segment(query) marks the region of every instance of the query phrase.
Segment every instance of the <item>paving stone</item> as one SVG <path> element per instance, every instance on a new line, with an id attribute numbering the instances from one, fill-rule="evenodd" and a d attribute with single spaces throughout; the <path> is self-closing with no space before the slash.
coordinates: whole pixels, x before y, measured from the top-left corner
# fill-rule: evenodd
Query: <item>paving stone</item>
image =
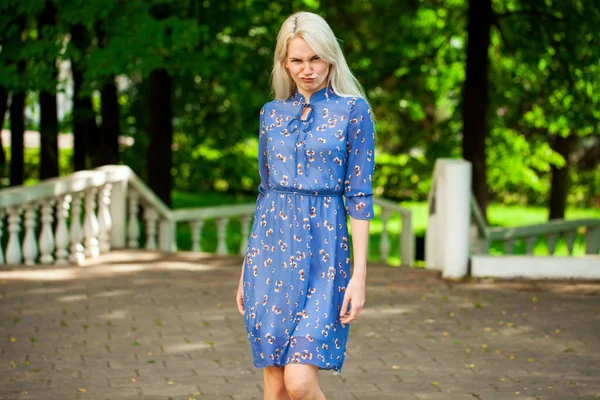
<path id="1" fill-rule="evenodd" d="M 71 274 L 74 279 L 22 279 L 10 272 L 27 267 L 0 268 L 0 400 L 19 399 L 63 400 L 68 399 L 234 400 L 263 399 L 262 369 L 254 369 L 243 323 L 234 302 L 241 262 L 240 258 L 186 253 L 171 255 L 141 251 L 114 252 L 102 257 L 99 263 L 85 267 L 50 267 Z M 600 283 L 544 282 L 443 282 L 436 272 L 417 269 L 394 268 L 369 264 L 367 303 L 359 320 L 352 324 L 346 361 L 342 374 L 320 371 L 320 383 L 328 399 L 369 400 L 543 400 L 600 399 L 600 324 Z M 141 267 L 124 271 L 120 265 Z M 35 266 L 36 272 L 46 267 Z"/>

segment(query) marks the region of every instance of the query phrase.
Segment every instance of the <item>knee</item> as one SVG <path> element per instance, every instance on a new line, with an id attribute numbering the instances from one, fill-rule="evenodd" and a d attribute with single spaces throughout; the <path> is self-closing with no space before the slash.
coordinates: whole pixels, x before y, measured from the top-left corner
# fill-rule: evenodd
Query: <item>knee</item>
<path id="1" fill-rule="evenodd" d="M 314 390 L 312 387 L 312 382 L 301 377 L 286 377 L 285 386 L 288 394 L 292 400 L 298 400 L 303 399 L 310 398 Z"/>

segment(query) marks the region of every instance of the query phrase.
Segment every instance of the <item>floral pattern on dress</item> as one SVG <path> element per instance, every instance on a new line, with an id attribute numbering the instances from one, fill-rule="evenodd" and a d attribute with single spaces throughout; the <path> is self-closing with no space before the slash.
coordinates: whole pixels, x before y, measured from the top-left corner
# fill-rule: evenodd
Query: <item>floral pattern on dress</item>
<path id="1" fill-rule="evenodd" d="M 259 167 L 261 181 L 251 233 L 245 259 L 243 280 L 245 309 L 244 320 L 250 343 L 255 367 L 282 366 L 291 363 L 306 363 L 341 372 L 345 356 L 349 325 L 341 323 L 339 314 L 350 275 L 350 255 L 347 216 L 365 220 L 373 218 L 372 179 L 374 164 L 374 128 L 369 106 L 363 98 L 338 96 L 331 88 L 324 88 L 310 96 L 310 105 L 298 91 L 287 100 L 274 100 L 264 105 L 260 112 Z M 305 107 L 311 108 L 305 120 L 300 118 Z"/>

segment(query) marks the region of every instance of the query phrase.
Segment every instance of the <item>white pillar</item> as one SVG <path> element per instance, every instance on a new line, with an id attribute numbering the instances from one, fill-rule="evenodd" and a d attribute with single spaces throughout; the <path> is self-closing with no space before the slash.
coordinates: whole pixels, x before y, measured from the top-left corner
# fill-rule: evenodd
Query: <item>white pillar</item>
<path id="1" fill-rule="evenodd" d="M 128 228 L 127 223 L 128 199 L 128 184 L 127 180 L 121 180 L 112 184 L 110 196 L 110 204 L 111 226 L 110 235 L 111 247 L 121 249 L 126 247 L 127 234 Z"/>
<path id="2" fill-rule="evenodd" d="M 110 251 L 111 245 L 110 237 L 111 237 L 112 222 L 109 207 L 111 202 L 110 197 L 112 185 L 109 183 L 100 188 L 98 195 L 98 208 L 99 246 L 100 253 L 106 253 Z"/>
<path id="3" fill-rule="evenodd" d="M 6 251 L 6 264 L 20 264 L 22 261 L 22 253 L 19 235 L 21 228 L 21 210 L 18 206 L 16 207 L 7 208 L 8 222 L 8 228 L 9 236 Z"/>
<path id="4" fill-rule="evenodd" d="M 25 235 L 23 241 L 23 252 L 24 264 L 29 266 L 35 264 L 38 254 L 38 250 L 37 239 L 35 234 L 36 224 L 36 210 L 39 205 L 31 203 L 25 206 L 24 220 L 25 230 Z"/>
<path id="5" fill-rule="evenodd" d="M 85 209 L 84 218 L 84 236 L 85 240 L 84 253 L 86 258 L 94 259 L 98 257 L 100 252 L 99 247 L 99 242 L 98 238 L 99 234 L 99 226 L 97 217 L 95 212 L 96 204 L 96 198 L 98 190 L 97 188 L 91 188 L 86 191 L 84 209 Z"/>
<path id="6" fill-rule="evenodd" d="M 67 219 L 69 215 L 69 211 L 71 199 L 70 194 L 62 197 L 57 200 L 56 210 L 57 222 L 55 234 L 56 258 L 56 264 L 60 265 L 68 263 L 68 248 L 70 240 L 69 233 L 69 229 L 67 225 Z"/>
<path id="7" fill-rule="evenodd" d="M 428 268 L 440 269 L 444 278 L 454 279 L 463 277 L 468 273 L 469 253 L 470 219 L 471 179 L 472 174 L 471 163 L 461 159 L 437 159 L 435 168 L 433 201 L 427 228 L 426 253 L 427 257 L 426 264 Z"/>
<path id="8" fill-rule="evenodd" d="M 138 193 L 131 191 L 128 196 L 129 201 L 128 206 L 129 210 L 128 211 L 129 214 L 128 219 L 127 231 L 128 243 L 127 241 L 128 248 L 134 248 L 134 249 L 139 247 L 139 241 L 140 229 L 138 219 Z"/>
<path id="9" fill-rule="evenodd" d="M 52 199 L 46 199 L 41 202 L 41 218 L 40 218 L 42 227 L 40 233 L 39 239 L 40 257 L 40 262 L 43 264 L 52 264 L 54 260 L 53 254 L 55 247 L 54 234 L 52 228 L 52 224 L 54 219 L 53 215 L 54 207 L 54 203 Z"/>
<path id="10" fill-rule="evenodd" d="M 4 254 L 4 250 L 2 244 L 3 227 L 4 215 L 4 210 L 0 208 L 0 265 L 5 263 Z"/>
<path id="11" fill-rule="evenodd" d="M 83 232 L 81 224 L 81 207 L 83 192 L 79 192 L 72 194 L 71 211 L 70 234 L 71 251 L 70 252 L 69 260 L 72 264 L 79 265 L 83 265 L 85 261 L 84 248 L 82 243 L 83 237 Z"/>

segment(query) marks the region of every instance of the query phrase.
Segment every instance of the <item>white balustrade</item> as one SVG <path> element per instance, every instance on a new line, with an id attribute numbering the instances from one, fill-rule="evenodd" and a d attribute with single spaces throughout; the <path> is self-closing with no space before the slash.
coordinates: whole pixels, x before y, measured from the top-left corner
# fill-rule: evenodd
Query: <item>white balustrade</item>
<path id="1" fill-rule="evenodd" d="M 4 252 L 3 247 L 1 244 L 2 243 L 3 229 L 5 213 L 3 209 L 0 209 L 0 264 L 5 264 Z"/>
<path id="2" fill-rule="evenodd" d="M 557 235 L 555 234 L 547 234 L 546 237 L 547 242 L 548 252 L 549 255 L 553 255 L 555 251 L 556 243 L 557 239 Z"/>
<path id="3" fill-rule="evenodd" d="M 530 236 L 525 238 L 526 248 L 526 254 L 532 255 L 537 238 L 537 237 Z"/>
<path id="4" fill-rule="evenodd" d="M 72 195 L 71 212 L 70 237 L 71 249 L 69 261 L 73 264 L 78 265 L 83 265 L 85 260 L 84 249 L 82 242 L 83 238 L 83 232 L 81 222 L 81 209 L 83 193 L 79 192 Z"/>
<path id="5" fill-rule="evenodd" d="M 98 257 L 100 252 L 99 247 L 99 242 L 98 238 L 99 234 L 99 225 L 95 210 L 96 206 L 96 198 L 98 190 L 97 188 L 91 188 L 86 191 L 85 200 L 84 231 L 85 245 L 84 249 L 85 255 L 88 258 L 94 259 Z"/>
<path id="6" fill-rule="evenodd" d="M 254 216 L 250 215 L 243 215 L 240 217 L 241 227 L 242 241 L 240 247 L 240 255 L 245 256 L 247 250 L 248 244 L 250 225 L 251 222 Z"/>
<path id="7" fill-rule="evenodd" d="M 53 215 L 54 203 L 52 199 L 49 199 L 42 201 L 41 210 L 41 229 L 39 238 L 40 260 L 41 264 L 52 264 L 54 260 L 53 254 L 55 247 L 54 235 L 53 233 L 52 224 L 54 219 Z"/>
<path id="8" fill-rule="evenodd" d="M 128 211 L 128 216 L 127 233 L 128 241 L 127 243 L 129 248 L 139 248 L 139 242 L 140 230 L 138 218 L 138 194 L 135 192 L 130 192 L 128 200 L 129 204 Z"/>
<path id="9" fill-rule="evenodd" d="M 569 232 L 568 232 L 564 235 L 567 246 L 568 254 L 570 255 L 574 254 L 573 253 L 575 238 L 575 232 L 573 231 Z"/>
<path id="10" fill-rule="evenodd" d="M 192 251 L 202 251 L 202 230 L 207 219 L 214 219 L 217 227 L 217 254 L 228 254 L 227 228 L 231 218 L 239 218 L 242 238 L 238 254 L 245 255 L 255 208 L 255 204 L 246 204 L 178 210 L 171 210 L 126 166 L 106 166 L 92 171 L 81 171 L 69 176 L 44 181 L 35 186 L 4 189 L 0 198 L 0 213 L 6 213 L 8 243 L 5 249 L 0 248 L 0 263 L 20 264 L 24 259 L 28 266 L 38 261 L 43 264 L 71 264 L 84 265 L 86 258 L 93 258 L 114 248 L 138 248 L 140 244 L 141 225 L 138 216 L 142 207 L 145 230 L 145 247 L 150 250 L 177 251 L 176 228 L 178 222 L 189 222 L 192 232 Z M 402 231 L 400 242 L 402 265 L 412 265 L 414 260 L 414 240 L 410 210 L 399 207 L 397 203 L 381 199 L 374 199 L 382 208 L 383 229 L 380 252 L 384 260 L 389 257 L 390 248 L 388 227 L 391 215 L 397 211 L 402 217 Z M 4 220 L 0 214 L 0 241 L 4 234 Z M 40 211 L 39 234 L 36 228 L 38 206 Z M 24 211 L 24 220 L 21 224 L 21 215 Z M 25 231 L 21 242 L 21 229 Z"/>
<path id="11" fill-rule="evenodd" d="M 200 252 L 201 250 L 201 231 L 204 225 L 204 220 L 198 220 L 190 222 L 190 226 L 192 233 L 192 251 L 195 252 Z"/>
<path id="12" fill-rule="evenodd" d="M 588 227 L 586 230 L 585 238 L 586 254 L 598 255 L 600 251 L 600 227 Z"/>
<path id="13" fill-rule="evenodd" d="M 20 264 L 22 261 L 22 255 L 19 234 L 21 230 L 21 209 L 18 207 L 12 207 L 7 210 L 8 220 L 8 227 L 9 237 L 7 245 L 6 258 L 6 262 L 9 264 Z"/>
<path id="14" fill-rule="evenodd" d="M 230 218 L 224 217 L 219 218 L 214 218 L 217 225 L 217 233 L 218 241 L 217 254 L 224 255 L 228 253 L 227 249 L 226 240 L 226 234 L 227 226 Z"/>
<path id="15" fill-rule="evenodd" d="M 56 210 L 57 221 L 55 235 L 56 257 L 55 263 L 59 265 L 66 264 L 68 263 L 68 254 L 69 238 L 69 230 L 67 224 L 67 219 L 69 215 L 69 211 L 71 199 L 71 195 L 61 196 L 57 201 Z"/>
<path id="16" fill-rule="evenodd" d="M 36 212 L 37 204 L 28 204 L 25 208 L 24 220 L 25 234 L 23 241 L 23 256 L 25 265 L 34 265 L 38 255 L 38 250 L 37 241 L 35 233 L 36 221 Z"/>
<path id="17" fill-rule="evenodd" d="M 386 262 L 388 258 L 390 249 L 390 244 L 388 234 L 388 222 L 391 214 L 391 210 L 383 207 L 380 217 L 382 225 L 381 237 L 380 244 L 380 257 L 382 262 Z"/>
<path id="18" fill-rule="evenodd" d="M 146 241 L 145 248 L 148 250 L 156 250 L 157 246 L 156 235 L 157 235 L 157 231 L 158 213 L 154 209 L 150 207 L 146 207 L 144 210 L 144 216 L 146 231 Z"/>
<path id="19" fill-rule="evenodd" d="M 101 188 L 98 193 L 98 222 L 99 232 L 98 236 L 100 253 L 106 253 L 110 251 L 111 247 L 111 233 L 112 221 L 110 213 L 110 204 L 111 200 L 110 196 L 111 194 L 112 184 L 108 183 Z"/>

